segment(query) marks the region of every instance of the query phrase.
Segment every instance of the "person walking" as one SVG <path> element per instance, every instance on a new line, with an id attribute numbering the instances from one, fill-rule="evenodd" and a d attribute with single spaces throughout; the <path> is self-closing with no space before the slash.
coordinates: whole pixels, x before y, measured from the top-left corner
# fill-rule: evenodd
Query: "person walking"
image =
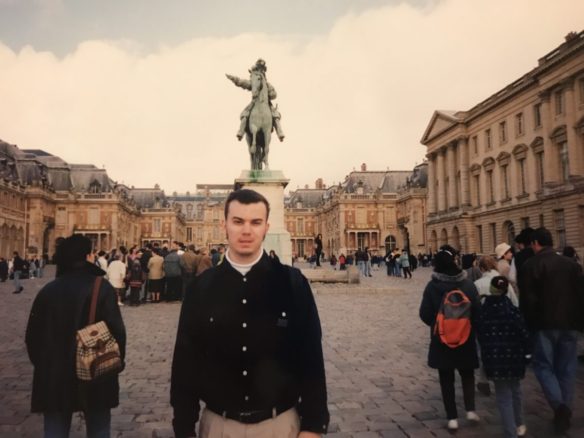
<path id="1" fill-rule="evenodd" d="M 262 244 L 268 230 L 269 204 L 263 195 L 251 190 L 241 189 L 231 193 L 225 203 L 225 229 L 229 246 L 223 263 L 202 273 L 191 286 L 182 305 L 172 366 L 171 383 L 171 403 L 174 415 L 173 426 L 176 438 L 199 436 L 203 438 L 238 437 L 258 438 L 272 437 L 317 438 L 327 432 L 329 417 L 320 323 L 317 309 L 309 283 L 299 270 L 282 264 L 276 259 L 270 259 L 263 249 Z M 201 399 L 205 404 L 196 434 Z"/>
<path id="2" fill-rule="evenodd" d="M 410 279 L 412 278 L 412 274 L 410 268 L 410 261 L 408 253 L 405 249 L 401 255 L 399 259 L 402 267 L 403 273 L 404 278 L 408 279 L 408 274 Z"/>
<path id="3" fill-rule="evenodd" d="M 319 234 L 315 237 L 314 242 L 314 246 L 316 258 L 316 267 L 321 267 L 320 261 L 321 261 L 323 245 L 322 242 L 322 236 L 323 235 Z"/>
<path id="4" fill-rule="evenodd" d="M 142 289 L 143 284 L 146 278 L 140 262 L 141 252 L 138 253 L 131 262 L 131 266 L 128 273 L 128 282 L 130 290 L 130 306 L 139 306 L 140 302 L 140 293 Z"/>
<path id="5" fill-rule="evenodd" d="M 529 335 L 519 309 L 513 305 L 507 296 L 508 291 L 512 289 L 507 278 L 498 275 L 491 278 L 489 283 L 490 293 L 485 297 L 477 323 L 477 331 L 481 352 L 481 360 L 487 378 L 494 381 L 496 398 L 498 408 L 502 422 L 504 438 L 513 438 L 525 436 L 527 430 L 523 418 L 522 400 L 520 380 L 524 378 L 526 365 L 531 356 L 531 346 L 529 340 Z"/>
<path id="6" fill-rule="evenodd" d="M 25 268 L 25 261 L 20 257 L 18 252 L 14 250 L 13 254 L 12 267 L 12 271 L 15 289 L 13 292 L 14 294 L 18 294 L 22 292 L 24 288 L 21 284 L 20 279 Z"/>
<path id="7" fill-rule="evenodd" d="M 554 426 L 557 433 L 562 434 L 569 430 L 571 423 L 577 365 L 577 344 L 578 334 L 584 327 L 582 296 L 582 268 L 573 260 L 558 254 L 553 250 L 553 240 L 550 231 L 544 228 L 538 228 L 531 234 L 532 245 L 535 255 L 526 261 L 519 272 L 520 307 L 529 329 L 533 334 L 533 370 L 554 413 Z"/>
<path id="8" fill-rule="evenodd" d="M 455 249 L 445 244 L 436 254 L 434 258 L 434 270 L 432 278 L 425 288 L 419 312 L 421 320 L 430 327 L 430 341 L 428 357 L 428 367 L 438 370 L 443 401 L 447 417 L 447 427 L 451 432 L 458 429 L 458 416 L 455 398 L 455 370 L 457 370 L 461 378 L 467 420 L 475 423 L 480 420 L 475 411 L 474 369 L 478 368 L 478 361 L 475 332 L 473 323 L 480 310 L 480 304 L 476 288 L 470 280 L 466 279 L 466 275 L 455 263 Z M 465 342 L 454 348 L 442 342 L 439 332 L 436 328 L 437 316 L 448 293 L 456 290 L 461 291 L 470 303 L 470 315 L 471 323 L 469 335 Z"/>
<path id="9" fill-rule="evenodd" d="M 68 437 L 73 413 L 83 411 L 88 437 L 110 438 L 111 410 L 119 404 L 119 386 L 117 374 L 105 376 L 94 382 L 81 382 L 76 375 L 76 332 L 88 324 L 90 303 L 96 278 L 105 274 L 94 263 L 90 240 L 82 235 L 74 235 L 65 239 L 59 246 L 55 258 L 61 275 L 43 287 L 34 300 L 28 321 L 25 338 L 29 358 L 34 367 L 32 387 L 31 408 L 32 413 L 42 413 L 44 418 L 44 436 L 48 438 Z M 120 310 L 116 304 L 116 292 L 108 282 L 101 282 L 97 298 L 95 322 L 104 321 L 119 345 L 122 362 L 125 355 L 126 333 Z"/>
<path id="10" fill-rule="evenodd" d="M 3 257 L 0 256 L 0 282 L 6 282 L 7 279 L 9 274 L 9 269 L 7 260 Z"/>

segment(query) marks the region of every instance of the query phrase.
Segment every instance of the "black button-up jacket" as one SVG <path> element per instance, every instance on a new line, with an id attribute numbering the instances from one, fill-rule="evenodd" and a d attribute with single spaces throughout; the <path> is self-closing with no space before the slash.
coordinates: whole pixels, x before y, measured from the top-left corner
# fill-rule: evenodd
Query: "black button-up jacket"
<path id="1" fill-rule="evenodd" d="M 301 430 L 326 433 L 329 418 L 319 316 L 309 284 L 299 271 L 271 259 L 265 254 L 244 277 L 225 260 L 217 267 L 204 272 L 188 289 L 182 306 L 172 367 L 171 402 L 174 409 L 173 426 L 177 437 L 193 436 L 199 413 L 199 399 L 215 409 L 238 412 L 279 409 L 296 406 L 301 418 Z"/>

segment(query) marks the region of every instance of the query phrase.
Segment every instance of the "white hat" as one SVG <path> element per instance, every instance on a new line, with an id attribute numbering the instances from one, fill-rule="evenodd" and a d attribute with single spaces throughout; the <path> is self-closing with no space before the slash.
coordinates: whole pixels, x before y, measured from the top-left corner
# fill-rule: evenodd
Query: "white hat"
<path id="1" fill-rule="evenodd" d="M 508 244 L 504 242 L 496 246 L 495 251 L 497 259 L 501 259 L 511 248 L 512 247 Z"/>

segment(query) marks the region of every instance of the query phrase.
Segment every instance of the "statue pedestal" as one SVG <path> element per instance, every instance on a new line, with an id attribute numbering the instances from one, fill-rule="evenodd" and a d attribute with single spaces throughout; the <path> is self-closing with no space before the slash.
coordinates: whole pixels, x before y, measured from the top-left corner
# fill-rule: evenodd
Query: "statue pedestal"
<path id="1" fill-rule="evenodd" d="M 243 170 L 239 178 L 234 179 L 236 188 L 244 188 L 253 190 L 263 195 L 268 201 L 270 205 L 270 212 L 268 221 L 271 226 L 264 242 L 264 247 L 267 252 L 274 250 L 282 263 L 291 265 L 292 259 L 292 249 L 290 233 L 286 229 L 284 221 L 284 189 L 287 185 L 290 179 L 285 178 L 282 171 L 274 170 Z"/>

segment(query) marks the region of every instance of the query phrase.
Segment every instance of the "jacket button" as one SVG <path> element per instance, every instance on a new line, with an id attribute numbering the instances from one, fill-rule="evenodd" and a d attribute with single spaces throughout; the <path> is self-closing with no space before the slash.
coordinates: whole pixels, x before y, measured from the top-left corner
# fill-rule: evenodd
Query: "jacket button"
<path id="1" fill-rule="evenodd" d="M 245 346 L 243 346 L 242 349 L 243 352 L 246 352 L 247 351 L 247 347 Z"/>
<path id="2" fill-rule="evenodd" d="M 242 299 L 242 303 L 245 304 L 247 303 L 247 301 L 244 297 L 244 299 Z"/>
<path id="3" fill-rule="evenodd" d="M 244 322 L 242 325 L 243 328 L 246 328 L 247 326 L 248 325 Z"/>
<path id="4" fill-rule="evenodd" d="M 247 374 L 248 374 L 246 370 L 243 370 L 242 374 L 243 376 L 247 376 Z"/>

